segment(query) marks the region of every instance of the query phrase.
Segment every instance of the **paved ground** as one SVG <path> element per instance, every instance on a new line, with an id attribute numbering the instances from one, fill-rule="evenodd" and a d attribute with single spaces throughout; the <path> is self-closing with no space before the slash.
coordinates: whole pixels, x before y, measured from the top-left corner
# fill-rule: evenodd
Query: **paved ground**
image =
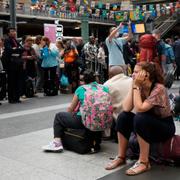
<path id="1" fill-rule="evenodd" d="M 25 100 L 20 104 L 9 104 L 5 101 L 0 108 L 0 176 L 0 180 L 60 180 L 94 180 L 104 176 L 112 172 L 106 171 L 104 169 L 105 164 L 109 161 L 109 157 L 115 156 L 117 151 L 117 144 L 109 141 L 102 142 L 102 152 L 91 155 L 79 155 L 69 151 L 65 151 L 62 153 L 54 153 L 56 154 L 42 152 L 41 146 L 47 144 L 52 138 L 52 124 L 55 113 L 61 111 L 65 110 L 72 97 L 71 95 L 61 95 L 54 97 L 44 97 L 40 94 L 39 98 L 34 98 Z M 180 84 L 179 82 L 175 82 L 175 83 L 170 91 L 176 93 L 179 91 L 177 89 Z M 180 134 L 180 122 L 176 122 L 177 130 L 177 134 Z"/>

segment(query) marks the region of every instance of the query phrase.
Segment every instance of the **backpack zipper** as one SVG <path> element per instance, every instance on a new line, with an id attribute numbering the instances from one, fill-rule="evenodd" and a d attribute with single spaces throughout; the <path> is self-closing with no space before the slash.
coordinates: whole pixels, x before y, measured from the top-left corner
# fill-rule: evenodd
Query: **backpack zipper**
<path id="1" fill-rule="evenodd" d="M 65 134 L 69 135 L 82 139 L 84 139 L 84 137 L 70 133 L 71 132 L 65 132 Z"/>

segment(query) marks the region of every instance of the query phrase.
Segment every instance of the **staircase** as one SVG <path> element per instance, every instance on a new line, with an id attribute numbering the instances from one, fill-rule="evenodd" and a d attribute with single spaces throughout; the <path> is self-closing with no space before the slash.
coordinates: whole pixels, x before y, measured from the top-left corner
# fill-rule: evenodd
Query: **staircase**
<path id="1" fill-rule="evenodd" d="M 167 18 L 165 20 L 163 20 L 161 16 L 160 18 L 162 19 L 159 21 L 158 22 L 157 24 L 156 22 L 155 29 L 159 29 L 161 33 L 161 35 L 162 37 L 176 25 L 179 21 L 180 20 L 179 15 L 180 12 L 178 12 L 169 17 L 165 17 Z"/>

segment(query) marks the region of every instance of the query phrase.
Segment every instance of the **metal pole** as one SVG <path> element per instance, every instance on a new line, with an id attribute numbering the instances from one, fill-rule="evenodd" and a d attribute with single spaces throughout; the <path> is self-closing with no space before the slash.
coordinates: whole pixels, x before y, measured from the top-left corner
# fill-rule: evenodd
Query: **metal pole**
<path id="1" fill-rule="evenodd" d="M 17 28 L 16 19 L 16 0 L 10 0 L 10 23 L 11 27 Z"/>
<path id="2" fill-rule="evenodd" d="M 88 17 L 84 16 L 82 16 L 81 23 L 81 35 L 85 43 L 89 41 L 89 26 Z"/>

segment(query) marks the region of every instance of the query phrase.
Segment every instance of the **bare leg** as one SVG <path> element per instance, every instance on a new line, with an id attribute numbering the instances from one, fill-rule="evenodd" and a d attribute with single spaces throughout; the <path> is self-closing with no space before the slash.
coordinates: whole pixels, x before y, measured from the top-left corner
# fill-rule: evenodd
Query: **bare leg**
<path id="1" fill-rule="evenodd" d="M 129 175 L 136 175 L 144 172 L 150 169 L 149 158 L 148 159 L 149 155 L 149 150 L 150 146 L 149 143 L 148 143 L 142 138 L 137 134 L 137 137 L 140 148 L 140 152 L 139 159 L 135 165 L 126 171 L 126 174 Z"/>
<path id="2" fill-rule="evenodd" d="M 138 135 L 137 136 L 140 148 L 140 152 L 139 161 L 146 162 L 150 161 L 149 160 L 148 158 L 149 156 L 149 150 L 150 146 L 149 143 L 148 143 Z"/>
<path id="3" fill-rule="evenodd" d="M 118 132 L 117 134 L 118 136 L 118 156 L 113 160 L 109 163 L 108 164 L 105 168 L 107 170 L 111 170 L 116 168 L 124 164 L 125 164 L 126 152 L 127 147 L 128 143 L 128 141 L 122 134 Z"/>
<path id="4" fill-rule="evenodd" d="M 118 156 L 126 158 L 124 157 L 126 157 L 126 153 L 128 142 L 128 141 L 122 134 L 118 132 L 117 134 L 118 136 Z"/>

